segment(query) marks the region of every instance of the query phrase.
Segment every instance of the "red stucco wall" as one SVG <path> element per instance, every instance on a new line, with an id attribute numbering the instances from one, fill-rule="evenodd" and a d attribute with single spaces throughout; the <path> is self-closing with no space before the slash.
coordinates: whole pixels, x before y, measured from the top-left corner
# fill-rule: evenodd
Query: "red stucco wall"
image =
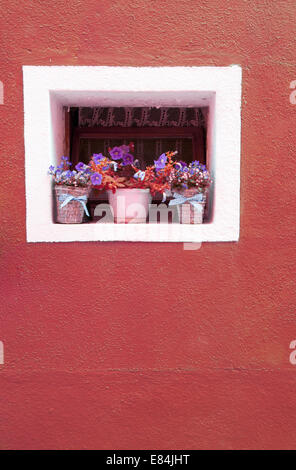
<path id="1" fill-rule="evenodd" d="M 0 50 L 1 80 L 4 84 L 4 105 L 0 105 L 1 159 L 0 210 L 1 216 L 0 244 L 1 274 L 0 338 L 5 346 L 5 364 L 0 366 L 0 448 L 194 449 L 201 448 L 296 448 L 295 413 L 296 366 L 289 363 L 289 343 L 296 338 L 295 315 L 295 195 L 295 125 L 296 107 L 289 103 L 289 83 L 296 78 L 295 56 L 296 44 L 295 24 L 296 6 L 295 0 L 265 1 L 186 0 L 172 1 L 138 0 L 96 1 L 58 0 L 50 2 L 12 0 L 1 2 L 2 45 Z M 241 64 L 243 72 L 241 207 L 241 237 L 239 243 L 204 243 L 199 251 L 183 251 L 183 244 L 104 243 L 26 244 L 25 232 L 24 141 L 22 65 L 125 65 L 136 66 L 185 65 L 228 65 Z"/>

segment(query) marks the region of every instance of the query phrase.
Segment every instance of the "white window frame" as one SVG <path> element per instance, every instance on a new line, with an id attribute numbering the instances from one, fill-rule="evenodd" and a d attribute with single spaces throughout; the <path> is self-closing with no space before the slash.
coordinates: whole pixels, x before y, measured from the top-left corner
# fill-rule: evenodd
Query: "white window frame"
<path id="1" fill-rule="evenodd" d="M 235 65 L 227 67 L 118 67 L 84 66 L 23 66 L 24 91 L 26 198 L 26 225 L 28 242 L 107 241 L 200 242 L 213 241 L 237 241 L 239 237 L 240 203 L 240 150 L 241 128 L 241 88 L 242 74 L 240 66 Z M 207 158 L 214 181 L 213 189 L 211 194 L 212 218 L 210 223 L 192 225 L 188 224 L 127 224 L 97 223 L 71 225 L 54 223 L 52 217 L 52 183 L 47 173 L 49 165 L 57 163 L 63 152 L 65 126 L 63 110 L 63 106 L 209 106 L 209 115 L 207 139 Z"/>

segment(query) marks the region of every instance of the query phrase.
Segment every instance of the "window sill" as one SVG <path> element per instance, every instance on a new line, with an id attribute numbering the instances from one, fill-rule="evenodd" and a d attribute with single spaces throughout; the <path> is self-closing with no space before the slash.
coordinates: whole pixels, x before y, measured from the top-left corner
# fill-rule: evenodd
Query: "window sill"
<path id="1" fill-rule="evenodd" d="M 124 241 L 135 242 L 139 241 L 146 242 L 188 242 L 237 241 L 239 235 L 237 230 L 236 237 L 232 227 L 226 226 L 222 229 L 213 223 L 193 224 L 180 224 L 176 223 L 170 224 L 157 223 L 145 224 L 124 224 L 102 223 L 91 222 L 82 224 L 58 224 L 52 223 L 46 226 L 43 231 L 39 224 L 38 227 L 38 241 L 34 237 L 34 226 L 31 238 L 28 232 L 28 242 L 67 242 L 78 241 L 82 242 L 89 241 Z"/>

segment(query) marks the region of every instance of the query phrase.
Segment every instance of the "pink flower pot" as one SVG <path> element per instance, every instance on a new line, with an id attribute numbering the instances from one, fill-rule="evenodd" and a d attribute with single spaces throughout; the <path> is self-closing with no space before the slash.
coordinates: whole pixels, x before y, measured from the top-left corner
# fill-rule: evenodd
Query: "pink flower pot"
<path id="1" fill-rule="evenodd" d="M 106 191 L 108 192 L 109 203 L 112 209 L 115 223 L 145 223 L 148 215 L 151 198 L 149 189 L 127 188 L 120 189 L 117 189 L 115 194 L 110 190 Z"/>

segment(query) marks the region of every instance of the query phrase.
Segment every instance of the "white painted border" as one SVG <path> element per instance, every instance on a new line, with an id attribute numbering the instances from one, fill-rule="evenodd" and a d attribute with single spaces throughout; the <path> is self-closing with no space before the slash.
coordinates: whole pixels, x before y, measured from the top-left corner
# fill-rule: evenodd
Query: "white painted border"
<path id="1" fill-rule="evenodd" d="M 132 241 L 196 242 L 211 241 L 237 241 L 239 237 L 240 186 L 241 77 L 241 67 L 236 65 L 228 67 L 143 67 L 51 66 L 23 66 L 24 90 L 26 196 L 26 206 L 27 242 L 104 241 L 115 240 Z M 208 138 L 208 156 L 215 181 L 213 200 L 213 218 L 211 223 L 198 225 L 167 224 L 133 224 L 127 225 L 105 224 L 84 224 L 72 225 L 54 224 L 52 220 L 52 194 L 50 178 L 47 174 L 48 166 L 57 162 L 63 151 L 64 130 L 62 109 L 63 105 L 76 106 L 116 106 L 128 104 L 134 106 L 152 105 L 173 106 L 198 106 L 202 104 L 210 106 L 210 116 Z"/>

